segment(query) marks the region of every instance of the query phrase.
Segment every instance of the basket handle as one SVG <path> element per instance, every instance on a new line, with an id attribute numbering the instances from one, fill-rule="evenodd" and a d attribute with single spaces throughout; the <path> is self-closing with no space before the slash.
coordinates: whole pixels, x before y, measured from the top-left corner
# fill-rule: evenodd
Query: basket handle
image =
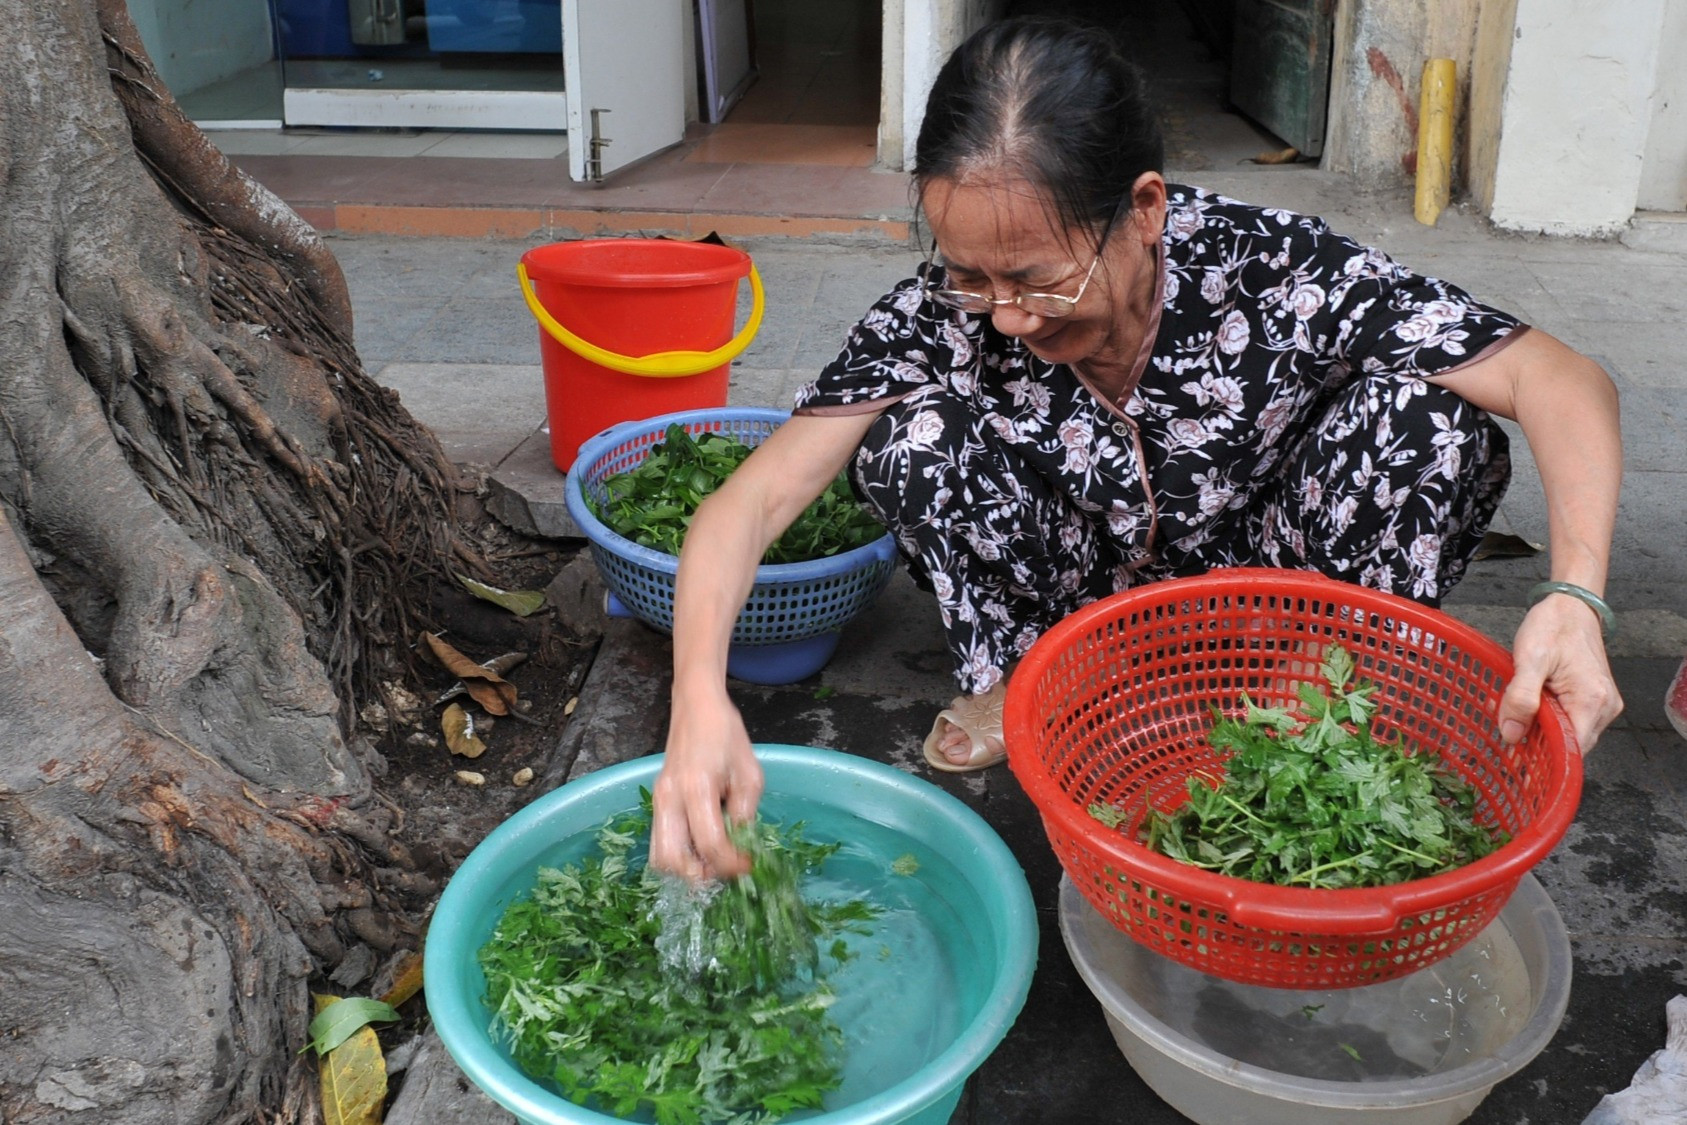
<path id="1" fill-rule="evenodd" d="M 1322 908 L 1311 905 L 1298 905 L 1286 908 L 1259 902 L 1238 896 L 1228 901 L 1227 910 L 1230 919 L 1237 925 L 1260 929 L 1297 932 L 1315 931 L 1349 934 L 1381 933 L 1395 929 L 1402 913 L 1393 902 L 1377 902 L 1363 905 L 1345 904 Z"/>
<path id="2" fill-rule="evenodd" d="M 585 359 L 608 369 L 631 375 L 663 378 L 693 376 L 723 365 L 736 357 L 746 349 L 758 331 L 765 308 L 765 296 L 761 280 L 754 264 L 750 265 L 748 277 L 752 291 L 753 304 L 748 320 L 743 330 L 725 345 L 708 352 L 685 350 L 661 352 L 639 357 L 626 356 L 594 345 L 573 333 L 554 318 L 538 299 L 534 291 L 524 262 L 517 262 L 518 277 L 526 304 L 542 328 L 561 345 Z"/>

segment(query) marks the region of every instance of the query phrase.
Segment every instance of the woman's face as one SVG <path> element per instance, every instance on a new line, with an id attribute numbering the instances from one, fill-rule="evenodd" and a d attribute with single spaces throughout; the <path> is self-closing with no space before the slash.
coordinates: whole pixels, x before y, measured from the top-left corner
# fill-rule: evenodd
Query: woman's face
<path id="1" fill-rule="evenodd" d="M 921 201 L 938 246 L 938 259 L 947 269 L 949 287 L 1001 299 L 1034 292 L 1076 296 L 1097 254 L 1087 231 L 1061 229 L 1046 198 L 1024 180 L 934 180 L 926 184 Z M 1072 314 L 1059 318 L 1036 317 L 1011 304 L 996 305 L 991 315 L 997 330 L 1023 340 L 1035 356 L 1063 364 L 1114 358 L 1113 352 L 1126 350 L 1133 359 L 1137 340 L 1127 339 L 1132 318 L 1125 315 L 1130 297 L 1146 282 L 1152 298 L 1154 258 L 1149 246 L 1158 243 L 1163 219 L 1163 187 L 1158 221 L 1137 211 L 1120 217 Z"/>

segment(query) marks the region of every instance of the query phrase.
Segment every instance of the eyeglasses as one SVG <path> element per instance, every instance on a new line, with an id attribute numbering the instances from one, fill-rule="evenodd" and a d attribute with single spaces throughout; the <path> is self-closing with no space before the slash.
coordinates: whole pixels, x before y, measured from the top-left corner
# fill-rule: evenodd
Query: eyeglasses
<path id="1" fill-rule="evenodd" d="M 1088 286 L 1101 256 L 1098 250 L 1076 294 L 1069 296 L 1047 293 L 1022 293 L 1010 298 L 997 299 L 978 293 L 954 289 L 928 289 L 930 296 L 939 303 L 969 313 L 990 314 L 996 306 L 1012 304 L 1029 315 L 1041 318 L 1059 318 L 1069 316 L 1075 309 Z"/>

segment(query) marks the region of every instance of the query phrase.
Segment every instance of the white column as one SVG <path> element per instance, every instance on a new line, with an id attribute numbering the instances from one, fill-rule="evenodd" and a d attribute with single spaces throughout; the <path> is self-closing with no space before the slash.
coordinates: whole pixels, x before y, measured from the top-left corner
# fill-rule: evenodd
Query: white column
<path id="1" fill-rule="evenodd" d="M 954 49 L 971 33 L 999 16 L 1005 7 L 1006 0 L 905 0 L 902 52 L 903 65 L 902 144 L 903 170 L 914 165 L 915 148 L 927 98 L 938 71 Z"/>
<path id="2" fill-rule="evenodd" d="M 1687 0 L 1667 0 L 1663 31 L 1658 40 L 1657 74 L 1642 172 L 1638 205 L 1640 209 L 1672 212 L 1687 211 Z"/>
<path id="3" fill-rule="evenodd" d="M 1502 104 L 1491 218 L 1501 228 L 1571 235 L 1605 235 L 1624 228 L 1636 208 L 1649 127 L 1666 0 L 1517 0 L 1515 29 Z"/>

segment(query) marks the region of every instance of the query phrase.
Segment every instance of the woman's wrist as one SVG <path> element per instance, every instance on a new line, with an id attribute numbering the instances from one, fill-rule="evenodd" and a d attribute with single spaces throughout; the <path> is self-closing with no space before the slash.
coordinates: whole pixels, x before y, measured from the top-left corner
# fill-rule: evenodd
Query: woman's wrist
<path id="1" fill-rule="evenodd" d="M 1538 584 L 1529 591 L 1528 604 L 1531 608 L 1543 600 L 1554 595 L 1561 595 L 1579 600 L 1597 615 L 1600 623 L 1602 637 L 1609 638 L 1616 630 L 1615 614 L 1607 602 L 1596 592 L 1584 586 L 1566 581 L 1550 580 Z"/>

